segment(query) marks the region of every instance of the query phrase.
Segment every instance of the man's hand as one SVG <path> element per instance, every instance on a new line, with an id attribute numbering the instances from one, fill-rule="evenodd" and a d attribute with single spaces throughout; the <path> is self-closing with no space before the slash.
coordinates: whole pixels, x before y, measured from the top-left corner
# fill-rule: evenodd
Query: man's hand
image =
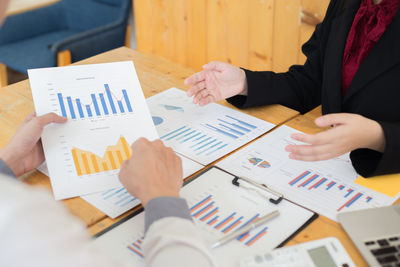
<path id="1" fill-rule="evenodd" d="M 191 76 L 185 80 L 185 84 L 191 87 L 188 92 L 188 96 L 190 97 L 194 96 L 193 102 L 201 106 L 240 94 L 247 95 L 247 82 L 245 72 L 241 69 L 235 66 L 225 63 L 214 61 L 203 66 L 204 70 Z"/>
<path id="2" fill-rule="evenodd" d="M 67 121 L 67 119 L 59 116 L 54 113 L 51 113 L 38 117 L 33 113 L 26 118 L 8 144 L 4 148 L 0 150 L 0 157 L 14 173 L 17 176 L 21 175 L 34 169 L 40 165 L 45 159 L 42 145 L 40 137 L 45 126 L 51 123 L 63 123 Z"/>
<path id="3" fill-rule="evenodd" d="M 141 138 L 132 145 L 132 157 L 123 163 L 119 175 L 120 180 L 130 194 L 141 200 L 144 207 L 149 201 L 154 198 L 167 196 L 172 197 L 179 197 L 179 192 L 182 185 L 182 165 L 181 160 L 172 149 L 164 146 L 162 141 L 158 140 L 151 142 L 146 139 Z"/>
<path id="4" fill-rule="evenodd" d="M 286 151 L 290 152 L 289 158 L 305 161 L 315 161 L 331 159 L 359 148 L 366 148 L 382 152 L 384 151 L 386 143 L 382 127 L 375 121 L 356 114 L 341 113 L 339 114 L 330 114 L 317 118 L 315 122 L 319 127 L 326 127 L 333 126 L 328 130 L 314 135 L 302 134 L 293 134 L 292 138 L 299 141 L 310 144 L 308 145 L 290 145 L 286 147 Z"/>

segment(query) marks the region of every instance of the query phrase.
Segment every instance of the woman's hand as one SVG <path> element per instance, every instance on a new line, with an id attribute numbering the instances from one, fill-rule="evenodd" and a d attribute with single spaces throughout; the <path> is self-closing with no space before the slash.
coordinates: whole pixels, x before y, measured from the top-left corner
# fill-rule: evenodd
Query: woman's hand
<path id="1" fill-rule="evenodd" d="M 290 145 L 286 147 L 286 151 L 290 152 L 289 158 L 305 161 L 315 161 L 331 159 L 359 148 L 366 148 L 378 151 L 383 152 L 385 148 L 385 139 L 382 127 L 375 121 L 356 114 L 342 113 L 331 114 L 320 117 L 315 120 L 316 125 L 320 127 L 327 127 L 332 126 L 332 128 L 326 131 L 314 135 L 302 134 L 297 133 L 292 135 L 292 139 L 310 144 L 308 145 Z"/>
<path id="2" fill-rule="evenodd" d="M 190 97 L 194 96 L 193 102 L 201 106 L 240 94 L 247 95 L 247 84 L 245 72 L 241 69 L 235 66 L 225 63 L 214 61 L 203 66 L 204 70 L 191 76 L 185 80 L 185 84 L 191 87 L 188 92 L 188 96 Z"/>
<path id="3" fill-rule="evenodd" d="M 4 148 L 0 150 L 0 157 L 14 173 L 17 176 L 21 175 L 34 169 L 40 165 L 45 159 L 42 145 L 40 137 L 45 126 L 51 123 L 63 123 L 67 121 L 67 119 L 59 116 L 54 113 L 49 113 L 45 115 L 37 117 L 34 112 L 25 119 L 25 120 L 20 126 L 15 134 L 10 141 Z"/>

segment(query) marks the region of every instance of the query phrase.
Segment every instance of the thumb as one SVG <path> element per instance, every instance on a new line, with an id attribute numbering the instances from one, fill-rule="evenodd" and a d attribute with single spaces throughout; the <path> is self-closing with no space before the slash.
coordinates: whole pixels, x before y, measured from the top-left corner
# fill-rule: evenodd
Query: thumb
<path id="1" fill-rule="evenodd" d="M 344 124 L 348 121 L 349 117 L 349 114 L 337 113 L 333 114 L 331 114 L 322 116 L 316 119 L 315 122 L 317 126 L 322 127 L 328 127 L 334 125 L 340 124 Z"/>
<path id="2" fill-rule="evenodd" d="M 47 113 L 47 114 L 37 117 L 37 119 L 39 123 L 40 126 L 43 127 L 51 123 L 65 123 L 67 120 L 67 118 L 60 116 L 54 113 Z"/>
<path id="3" fill-rule="evenodd" d="M 222 62 L 216 61 L 213 61 L 209 62 L 209 63 L 202 66 L 204 70 L 209 70 L 222 71 L 224 68 L 224 63 Z"/>

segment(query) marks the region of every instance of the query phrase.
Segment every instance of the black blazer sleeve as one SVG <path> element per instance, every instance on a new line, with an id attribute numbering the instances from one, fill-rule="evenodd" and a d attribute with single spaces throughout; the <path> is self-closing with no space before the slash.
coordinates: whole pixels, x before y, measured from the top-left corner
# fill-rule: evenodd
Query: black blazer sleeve
<path id="1" fill-rule="evenodd" d="M 386 143 L 385 149 L 383 153 L 368 149 L 358 149 L 351 152 L 350 157 L 353 165 L 355 169 L 358 173 L 364 177 L 368 177 L 380 175 L 391 174 L 400 172 L 400 122 L 386 122 L 378 121 L 382 128 L 383 129 Z"/>
<path id="2" fill-rule="evenodd" d="M 297 65 L 290 67 L 289 71 L 284 73 L 276 73 L 269 71 L 255 71 L 245 70 L 248 88 L 248 96 L 235 96 L 227 99 L 228 102 L 240 108 L 273 104 L 280 104 L 296 110 L 302 113 L 305 113 L 321 104 L 321 92 L 324 46 L 322 43 L 322 34 L 327 31 L 328 23 L 332 17 L 338 1 L 332 0 L 328 8 L 324 21 L 316 26 L 316 28 L 310 40 L 303 45 L 302 50 L 307 58 L 305 65 Z"/>

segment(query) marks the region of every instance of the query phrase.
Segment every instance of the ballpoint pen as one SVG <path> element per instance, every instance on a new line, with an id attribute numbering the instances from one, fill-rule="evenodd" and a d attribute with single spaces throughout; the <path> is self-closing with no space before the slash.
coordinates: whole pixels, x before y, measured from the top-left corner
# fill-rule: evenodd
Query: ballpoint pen
<path id="1" fill-rule="evenodd" d="M 277 210 L 274 211 L 262 217 L 256 221 L 242 228 L 240 228 L 236 231 L 224 236 L 224 237 L 220 239 L 215 243 L 213 244 L 211 248 L 216 248 L 230 241 L 231 240 L 236 238 L 246 233 L 259 226 L 276 217 L 281 213 Z"/>

